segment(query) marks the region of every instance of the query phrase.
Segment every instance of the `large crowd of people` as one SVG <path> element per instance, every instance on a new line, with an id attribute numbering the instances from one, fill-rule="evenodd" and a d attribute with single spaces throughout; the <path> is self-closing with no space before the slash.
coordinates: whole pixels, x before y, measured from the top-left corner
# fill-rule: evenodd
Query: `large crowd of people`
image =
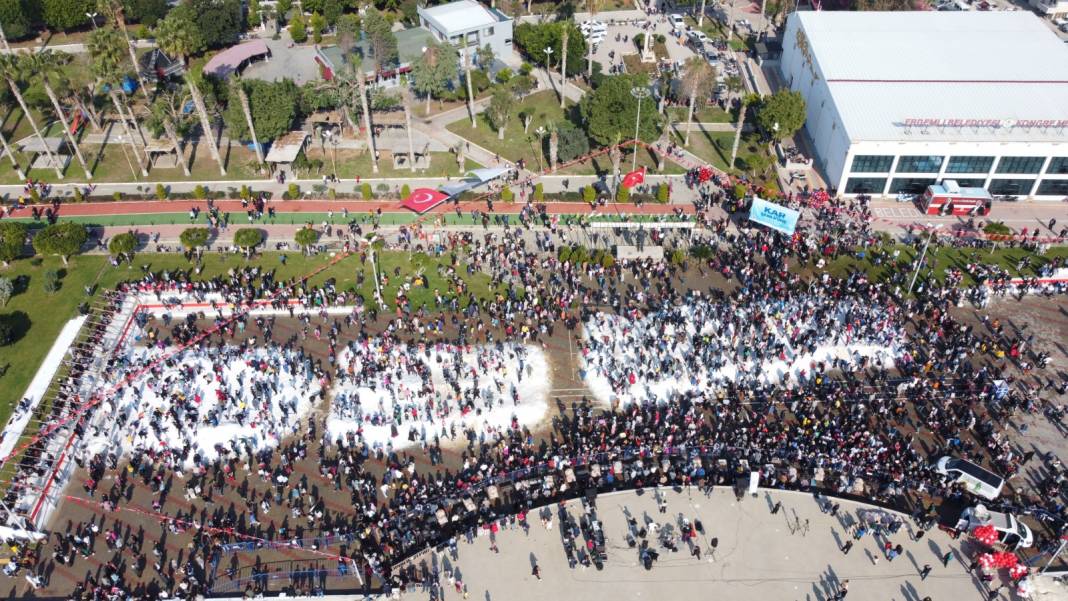
<path id="1" fill-rule="evenodd" d="M 1019 386 L 1002 395 L 998 381 L 1017 382 L 1012 362 L 1038 362 L 1043 351 L 997 322 L 965 323 L 954 318 L 952 308 L 983 293 L 925 277 L 911 296 L 905 289 L 916 260 L 881 250 L 863 217 L 865 208 L 828 201 L 814 208 L 795 236 L 737 226 L 704 210 L 734 202 L 710 188 L 698 204 L 701 235 L 684 260 L 574 260 L 560 249 L 594 238 L 587 226 L 529 221 L 522 227 L 448 234 L 432 242 L 402 232 L 397 242 L 442 258 L 436 273 L 382 275 L 406 280 L 386 309 L 348 289 L 275 278 L 270 271 L 252 267 L 203 281 L 189 272 L 150 273 L 119 288 L 114 303 L 127 294 L 150 295 L 178 310 L 186 298 L 211 303 L 211 310 L 172 322 L 139 320 L 142 350 L 111 360 L 116 382 L 156 357 L 160 362 L 122 388 L 109 407 L 128 440 L 77 458 L 88 472 L 82 504 L 94 508 L 94 518 L 58 527 L 46 544 L 16 543 L 16 570 L 41 585 L 49 562 L 70 566 L 79 555 L 102 554 L 103 569 L 87 574 L 72 595 L 84 599 L 192 597 L 225 580 L 251 595 L 277 589 L 260 563 L 243 569 L 228 550 L 238 542 L 264 549 L 284 542 L 331 566 L 287 581 L 290 594 L 321 592 L 331 582 L 358 575 L 363 587 L 406 588 L 435 577 L 404 561 L 413 555 L 562 497 L 626 487 L 734 485 L 739 476 L 759 469 L 767 485 L 856 495 L 926 514 L 932 500 L 962 494 L 930 469 L 930 454 L 951 452 L 1011 476 L 1026 460 L 994 425 L 1040 401 L 1034 388 Z M 576 338 L 590 397 L 556 401 L 558 410 L 544 428 L 518 415 L 532 397 L 551 396 L 547 358 L 561 330 Z M 874 282 L 860 271 L 838 279 L 822 268 L 833 258 L 859 248 L 890 267 L 888 278 Z M 269 445 L 246 439 L 196 441 L 197 428 L 252 423 L 271 431 Z M 1044 498 L 1008 500 L 1034 504 L 1056 521 L 1042 539 L 1054 538 L 1063 523 L 1063 478 L 1044 482 Z M 280 341 L 275 317 L 223 311 L 259 300 L 296 321 L 296 334 Z M 299 409 L 320 387 L 337 391 L 323 416 Z M 492 293 L 480 297 L 464 281 L 475 272 L 489 275 Z M 139 487 L 147 487 L 153 508 L 131 514 L 130 500 Z M 656 235 L 668 247 L 690 245 L 689 234 L 669 231 Z M 1027 378 L 1063 395 L 1068 383 L 1045 374 Z M 192 538 L 184 553 L 168 551 L 166 541 L 175 535 Z M 318 358 L 301 349 L 311 337 L 326 349 Z M 412 287 L 436 290 L 430 302 L 418 302 Z M 295 389 L 274 377 L 281 373 L 301 382 Z M 176 354 L 161 354 L 174 345 L 188 345 Z"/>

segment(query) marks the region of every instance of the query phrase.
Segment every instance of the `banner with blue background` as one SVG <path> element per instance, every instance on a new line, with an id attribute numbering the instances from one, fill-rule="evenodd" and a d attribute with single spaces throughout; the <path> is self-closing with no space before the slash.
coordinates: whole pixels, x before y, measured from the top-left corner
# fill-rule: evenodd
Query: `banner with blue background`
<path id="1" fill-rule="evenodd" d="M 798 211 L 791 209 L 754 197 L 749 216 L 750 220 L 761 224 L 788 235 L 793 235 L 800 216 Z"/>

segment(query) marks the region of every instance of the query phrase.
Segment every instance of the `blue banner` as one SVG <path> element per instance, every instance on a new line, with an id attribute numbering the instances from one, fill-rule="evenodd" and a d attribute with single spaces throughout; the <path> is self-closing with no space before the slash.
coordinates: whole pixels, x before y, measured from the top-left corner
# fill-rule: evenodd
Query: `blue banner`
<path id="1" fill-rule="evenodd" d="M 754 197 L 749 215 L 749 219 L 785 234 L 790 235 L 794 233 L 800 212 Z"/>

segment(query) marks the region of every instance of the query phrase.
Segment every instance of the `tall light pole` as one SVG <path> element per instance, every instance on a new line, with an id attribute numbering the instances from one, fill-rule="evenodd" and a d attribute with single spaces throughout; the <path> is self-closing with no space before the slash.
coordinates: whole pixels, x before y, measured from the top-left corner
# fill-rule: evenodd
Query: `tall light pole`
<path id="1" fill-rule="evenodd" d="M 87 12 L 85 14 L 91 22 L 95 31 L 99 28 L 96 22 L 96 17 L 100 14 L 96 12 L 91 13 Z"/>
<path id="2" fill-rule="evenodd" d="M 650 95 L 650 90 L 644 86 L 638 86 L 631 89 L 631 94 L 638 100 L 638 104 L 636 116 L 636 121 L 633 152 L 634 152 L 632 163 L 632 171 L 636 170 L 636 163 L 638 151 L 637 147 L 637 143 L 639 139 L 640 115 L 641 101 Z"/>
<path id="3" fill-rule="evenodd" d="M 934 227 L 928 222 L 926 233 L 928 234 L 918 262 L 906 293 L 911 294 L 920 269 L 922 265 L 929 246 L 930 241 L 934 236 L 935 232 L 943 226 L 943 224 L 939 224 Z"/>
<path id="4" fill-rule="evenodd" d="M 542 49 L 546 56 L 546 69 L 547 75 L 550 85 L 553 85 L 551 73 L 551 57 L 553 53 L 552 47 L 548 46 Z M 562 91 L 561 94 L 562 97 Z"/>

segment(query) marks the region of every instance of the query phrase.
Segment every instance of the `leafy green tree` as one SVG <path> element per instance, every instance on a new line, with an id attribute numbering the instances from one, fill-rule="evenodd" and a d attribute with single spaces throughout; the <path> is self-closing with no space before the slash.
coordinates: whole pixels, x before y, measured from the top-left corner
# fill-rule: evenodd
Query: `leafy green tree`
<path id="1" fill-rule="evenodd" d="M 628 140 L 633 137 L 638 108 L 638 100 L 630 93 L 633 88 L 647 86 L 646 75 L 618 75 L 605 77 L 599 87 L 591 93 L 586 94 L 580 104 L 580 112 L 586 124 L 589 137 L 599 144 L 607 146 L 617 139 Z M 649 143 L 656 140 L 661 132 L 662 117 L 655 109 L 654 101 L 645 100 L 646 108 L 641 111 L 639 127 L 639 139 Z"/>
<path id="2" fill-rule="evenodd" d="M 551 57 L 552 65 L 559 66 L 561 57 L 563 32 L 565 28 L 569 28 L 567 51 L 567 73 L 569 77 L 581 73 L 584 69 L 587 45 L 583 35 L 573 20 L 537 24 L 531 23 L 522 23 L 515 27 L 513 38 L 515 44 L 530 61 L 541 66 L 545 66 L 547 58 Z M 547 57 L 545 51 L 546 47 L 552 48 L 552 53 Z"/>
<path id="3" fill-rule="evenodd" d="M 297 231 L 295 235 L 294 240 L 301 249 L 304 254 L 308 254 L 308 250 L 318 242 L 320 235 L 318 231 L 310 227 L 304 227 Z"/>
<path id="4" fill-rule="evenodd" d="M 340 0 L 325 0 L 323 6 L 322 13 L 328 25 L 333 26 L 337 24 L 339 19 L 342 15 L 343 7 Z"/>
<path id="5" fill-rule="evenodd" d="M 167 0 L 124 0 L 125 10 L 126 17 L 128 21 L 139 23 L 150 27 L 155 26 L 157 22 L 165 17 L 170 9 Z"/>
<path id="6" fill-rule="evenodd" d="M 780 140 L 790 137 L 800 129 L 804 124 L 806 116 L 806 105 L 803 97 L 799 92 L 781 89 L 774 94 L 763 98 L 756 109 L 756 121 L 758 125 L 767 135 L 776 140 Z"/>
<path id="7" fill-rule="evenodd" d="M 396 38 L 392 31 L 392 25 L 382 12 L 375 9 L 368 9 L 365 14 L 362 23 L 363 29 L 367 37 L 370 55 L 374 62 L 376 73 L 383 70 L 396 65 L 399 58 Z"/>
<path id="8" fill-rule="evenodd" d="M 288 15 L 292 8 L 293 3 L 292 0 L 277 0 L 276 7 L 278 20 L 282 23 L 286 23 L 288 19 Z"/>
<path id="9" fill-rule="evenodd" d="M 314 42 L 318 44 L 322 41 L 322 34 L 326 26 L 326 21 L 320 13 L 315 12 L 310 16 L 309 25 L 311 29 Z"/>
<path id="10" fill-rule="evenodd" d="M 132 263 L 133 253 L 137 246 L 137 236 L 131 232 L 126 232 L 115 235 L 108 243 L 108 251 L 114 257 L 120 260 L 124 259 L 128 262 Z"/>
<path id="11" fill-rule="evenodd" d="M 513 93 L 507 88 L 502 87 L 495 90 L 486 109 L 486 113 L 491 123 L 498 131 L 498 138 L 503 140 L 506 126 L 511 119 L 512 115 L 517 103 Z"/>
<path id="12" fill-rule="evenodd" d="M 10 319 L 10 316 L 6 315 L 0 315 L 0 347 L 9 345 L 14 341 L 15 335 L 15 331 Z"/>
<path id="13" fill-rule="evenodd" d="M 586 154 L 589 153 L 589 139 L 585 131 L 568 121 L 561 121 L 556 124 L 558 139 L 558 158 L 561 162 L 566 163 Z"/>
<path id="14" fill-rule="evenodd" d="M 33 247 L 37 253 L 44 255 L 59 255 L 66 266 L 70 256 L 80 253 L 88 237 L 88 231 L 83 224 L 71 222 L 62 222 L 45 227 L 33 237 Z"/>
<path id="15" fill-rule="evenodd" d="M 288 30 L 291 38 L 294 43 L 299 44 L 306 42 L 308 38 L 305 20 L 302 14 L 298 13 L 289 21 Z"/>
<path id="16" fill-rule="evenodd" d="M 18 40 L 28 37 L 35 32 L 34 25 L 38 17 L 36 0 L 0 0 L 0 26 L 2 26 L 4 36 L 9 40 Z"/>
<path id="17" fill-rule="evenodd" d="M 230 45 L 238 41 L 240 34 L 246 30 L 243 5 L 241 0 L 186 0 L 173 10 L 188 11 L 196 25 L 199 32 L 208 48 L 217 48 Z"/>
<path id="18" fill-rule="evenodd" d="M 338 16 L 336 24 L 336 29 L 339 45 L 347 52 L 352 49 L 356 42 L 359 38 L 361 29 L 361 21 L 359 15 L 354 13 L 348 13 Z"/>
<path id="19" fill-rule="evenodd" d="M 250 257 L 256 247 L 262 243 L 264 239 L 262 231 L 255 228 L 241 228 L 236 231 L 234 235 L 234 245 L 243 250 L 247 258 Z"/>
<path id="20" fill-rule="evenodd" d="M 0 221 L 0 262 L 6 267 L 21 255 L 24 248 L 27 234 L 27 229 L 25 224 L 19 222 L 7 221 Z"/>
<path id="21" fill-rule="evenodd" d="M 450 44 L 433 41 L 428 44 L 424 52 L 412 63 L 412 70 L 409 75 L 413 89 L 418 93 L 424 95 L 426 99 L 426 112 L 430 109 L 430 100 L 432 96 L 439 96 L 447 90 L 451 81 L 455 80 L 458 74 L 458 54 L 455 48 Z"/>
<path id="22" fill-rule="evenodd" d="M 14 293 L 14 283 L 12 279 L 5 277 L 0 277 L 0 307 L 6 306 L 10 299 Z"/>
<path id="23" fill-rule="evenodd" d="M 81 26 L 88 21 L 87 13 L 96 12 L 96 0 L 29 0 L 39 2 L 41 18 L 46 27 L 53 30 L 66 31 Z"/>
<path id="24" fill-rule="evenodd" d="M 251 79 L 240 82 L 247 91 L 253 123 L 258 139 L 261 143 L 273 140 L 290 130 L 294 120 L 298 116 L 297 110 L 301 93 L 292 80 L 287 79 L 276 82 L 269 82 Z M 244 140 L 250 139 L 250 133 L 241 105 L 235 93 L 231 95 L 224 115 L 224 119 L 231 137 Z"/>
<path id="25" fill-rule="evenodd" d="M 180 235 L 179 241 L 186 250 L 190 252 L 195 252 L 199 254 L 201 250 L 207 246 L 210 235 L 208 228 L 200 227 L 194 227 L 183 230 Z"/>
<path id="26" fill-rule="evenodd" d="M 324 2 L 323 0 L 302 0 L 301 5 L 304 12 L 312 13 L 313 12 L 323 12 Z"/>

